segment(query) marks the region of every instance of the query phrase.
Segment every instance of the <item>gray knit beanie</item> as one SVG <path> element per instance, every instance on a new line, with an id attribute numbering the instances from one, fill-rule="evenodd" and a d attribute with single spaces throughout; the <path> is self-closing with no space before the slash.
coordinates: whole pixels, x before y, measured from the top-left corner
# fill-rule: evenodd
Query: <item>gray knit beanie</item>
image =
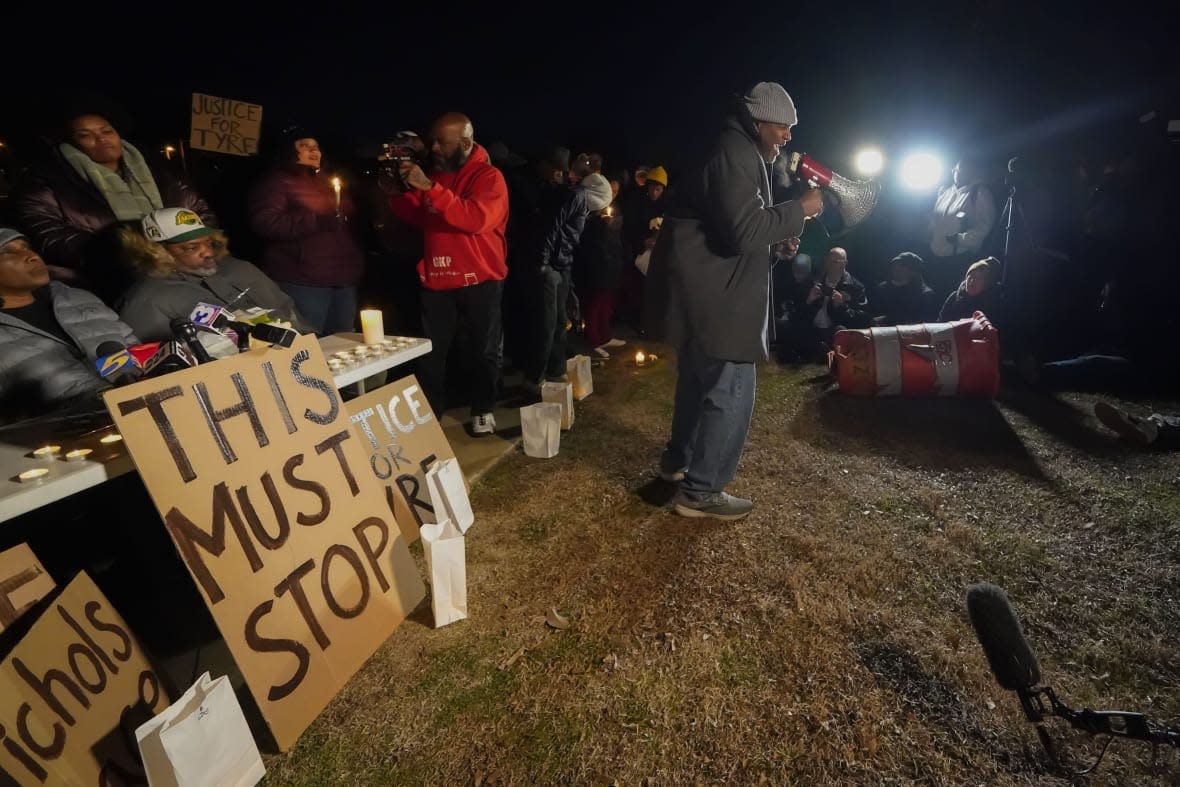
<path id="1" fill-rule="evenodd" d="M 608 180 L 601 173 L 592 173 L 583 178 L 579 185 L 585 190 L 590 211 L 596 212 L 608 206 L 613 201 L 613 194 Z"/>
<path id="2" fill-rule="evenodd" d="M 771 82 L 758 82 L 741 98 L 753 120 L 793 126 L 798 122 L 795 106 L 790 96 L 780 84 Z"/>
<path id="3" fill-rule="evenodd" d="M 0 227 L 0 248 L 15 240 L 22 238 L 26 238 L 27 239 L 25 235 L 17 230 L 5 227 Z"/>

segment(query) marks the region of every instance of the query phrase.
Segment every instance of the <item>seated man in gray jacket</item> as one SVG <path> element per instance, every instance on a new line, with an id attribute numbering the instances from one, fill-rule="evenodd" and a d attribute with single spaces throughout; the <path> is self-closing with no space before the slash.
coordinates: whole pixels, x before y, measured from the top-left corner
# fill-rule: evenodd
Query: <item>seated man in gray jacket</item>
<path id="1" fill-rule="evenodd" d="M 50 280 L 47 265 L 18 230 L 0 227 L 0 421 L 9 422 L 43 414 L 53 409 L 90 400 L 98 404 L 97 394 L 110 386 L 96 371 L 97 350 L 110 341 L 124 347 L 139 343 L 131 329 L 93 293 Z"/>
<path id="2" fill-rule="evenodd" d="M 188 318 L 196 305 L 202 302 L 226 307 L 234 312 L 254 308 L 270 310 L 270 321 L 285 321 L 302 334 L 310 332 L 310 326 L 297 311 L 291 298 L 272 280 L 253 264 L 229 255 L 222 231 L 204 225 L 198 215 L 184 208 L 167 208 L 153 211 L 142 219 L 141 231 L 129 226 L 121 229 L 121 239 L 130 264 L 137 272 L 139 279 L 127 292 L 119 304 L 120 316 L 146 342 L 172 339 L 171 321 L 178 317 Z"/>

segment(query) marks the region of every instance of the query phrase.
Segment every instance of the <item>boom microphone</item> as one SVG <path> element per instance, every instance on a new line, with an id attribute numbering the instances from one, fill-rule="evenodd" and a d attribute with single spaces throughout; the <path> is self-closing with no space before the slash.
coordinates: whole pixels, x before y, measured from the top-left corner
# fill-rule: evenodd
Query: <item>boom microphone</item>
<path id="1" fill-rule="evenodd" d="M 1001 687 L 1008 690 L 1019 691 L 1030 689 L 1040 682 L 1041 676 L 1038 661 L 1023 633 L 1005 592 L 998 586 L 988 583 L 979 583 L 968 588 L 966 602 L 969 615 L 992 672 Z"/>
<path id="2" fill-rule="evenodd" d="M 788 163 L 788 171 L 795 177 L 813 184 L 825 190 L 836 199 L 836 208 L 843 222 L 843 226 L 831 236 L 838 237 L 866 219 L 875 207 L 880 196 L 881 184 L 877 181 L 855 181 L 836 173 L 807 155 L 795 152 L 791 154 Z"/>
<path id="3" fill-rule="evenodd" d="M 1074 729 L 1090 734 L 1143 741 L 1156 745 L 1164 744 L 1180 748 L 1180 730 L 1158 724 L 1141 713 L 1124 711 L 1098 711 L 1087 708 L 1074 709 L 1059 700 L 1051 686 L 1040 685 L 1041 676 L 1038 662 L 1022 632 L 1015 613 L 1002 589 L 988 582 L 970 586 L 967 593 L 968 612 L 993 674 L 1001 687 L 1016 692 L 1028 721 L 1034 723 L 1038 737 L 1046 751 L 1054 761 L 1058 762 L 1057 752 L 1044 722 L 1048 716 L 1063 719 Z M 1073 770 L 1074 775 L 1082 775 L 1095 770 L 1105 752 L 1104 747 L 1096 762 L 1084 770 Z"/>

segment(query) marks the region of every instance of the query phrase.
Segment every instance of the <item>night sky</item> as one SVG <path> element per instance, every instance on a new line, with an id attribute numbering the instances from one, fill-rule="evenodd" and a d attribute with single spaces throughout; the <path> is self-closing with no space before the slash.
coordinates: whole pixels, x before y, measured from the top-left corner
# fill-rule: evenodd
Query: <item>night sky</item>
<path id="1" fill-rule="evenodd" d="M 761 79 L 780 81 L 795 98 L 800 118 L 793 147 L 823 157 L 839 170 L 857 146 L 871 141 L 891 153 L 920 142 L 949 150 L 967 144 L 1004 159 L 1029 146 L 1049 144 L 1067 132 L 1117 136 L 1147 110 L 1173 111 L 1175 62 L 1159 5 L 979 1 L 967 3 L 719 3 L 695 12 L 688 3 L 414 4 L 380 3 L 360 12 L 323 3 L 260 17 L 244 3 L 226 6 L 189 4 L 89 6 L 67 32 L 53 29 L 65 14 L 59 7 L 30 13 L 56 16 L 8 31 L 8 110 L 0 119 L 0 134 L 18 138 L 70 89 L 95 88 L 123 103 L 137 124 L 129 139 L 145 142 L 187 135 L 189 94 L 196 91 L 263 104 L 264 131 L 294 121 L 360 153 L 403 128 L 423 129 L 438 112 L 454 109 L 468 113 L 481 140 L 502 139 L 523 153 L 550 139 L 572 147 L 595 146 L 616 159 L 673 163 L 690 143 L 711 135 L 729 94 Z"/>

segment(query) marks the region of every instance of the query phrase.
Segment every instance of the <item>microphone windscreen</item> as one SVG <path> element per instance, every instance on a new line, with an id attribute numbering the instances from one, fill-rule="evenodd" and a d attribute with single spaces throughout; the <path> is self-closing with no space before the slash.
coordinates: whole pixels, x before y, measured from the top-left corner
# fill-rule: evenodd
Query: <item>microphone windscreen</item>
<path id="1" fill-rule="evenodd" d="M 127 349 L 123 344 L 115 341 L 105 341 L 98 345 L 96 349 L 96 357 L 101 358 L 119 353 Z"/>
<path id="2" fill-rule="evenodd" d="M 1001 687 L 1015 691 L 1029 688 L 1038 684 L 1041 678 L 1039 665 L 1030 645 L 1022 632 L 1018 619 L 1004 591 L 996 585 L 988 583 L 977 583 L 968 589 L 966 600 L 967 609 L 978 639 L 986 655 L 992 672 Z"/>

